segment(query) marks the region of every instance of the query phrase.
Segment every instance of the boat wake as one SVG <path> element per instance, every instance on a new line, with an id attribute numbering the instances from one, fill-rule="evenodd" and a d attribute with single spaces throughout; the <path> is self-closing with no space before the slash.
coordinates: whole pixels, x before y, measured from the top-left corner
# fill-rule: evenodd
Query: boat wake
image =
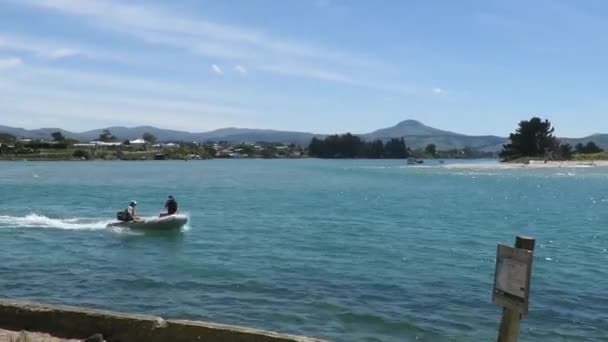
<path id="1" fill-rule="evenodd" d="M 96 230 L 105 229 L 107 224 L 112 221 L 106 219 L 86 218 L 52 218 L 42 215 L 32 213 L 25 216 L 14 216 L 0 215 L 0 228 L 50 228 L 70 230 Z"/>

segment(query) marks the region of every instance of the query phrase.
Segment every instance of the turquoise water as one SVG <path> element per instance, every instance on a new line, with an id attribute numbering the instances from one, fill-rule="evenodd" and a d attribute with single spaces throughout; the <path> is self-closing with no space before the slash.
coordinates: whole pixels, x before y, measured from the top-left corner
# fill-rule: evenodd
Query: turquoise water
<path id="1" fill-rule="evenodd" d="M 494 341 L 501 310 L 490 302 L 497 242 L 511 244 L 518 233 L 530 234 L 537 239 L 533 273 L 530 312 L 522 324 L 522 341 L 605 341 L 608 334 L 608 168 L 582 168 L 525 170 L 500 170 L 492 168 L 447 168 L 406 166 L 404 161 L 238 160 L 180 162 L 0 162 L 0 296 L 227 323 L 327 338 L 338 341 Z M 154 215 L 160 211 L 167 195 L 173 194 L 192 221 L 184 231 L 171 234 L 151 234 L 105 229 L 105 224 L 131 199 L 138 199 L 141 214 Z"/>

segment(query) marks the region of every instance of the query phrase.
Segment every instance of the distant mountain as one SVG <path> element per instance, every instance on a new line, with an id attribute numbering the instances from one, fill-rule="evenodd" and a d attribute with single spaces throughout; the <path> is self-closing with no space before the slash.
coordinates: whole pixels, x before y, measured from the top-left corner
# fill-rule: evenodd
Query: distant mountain
<path id="1" fill-rule="evenodd" d="M 132 140 L 143 137 L 141 136 L 147 132 L 153 134 L 160 141 L 199 141 L 193 136 L 197 134 L 182 131 L 162 129 L 150 126 L 140 126 L 131 128 L 119 126 L 113 126 L 84 132 L 78 134 L 81 141 L 89 141 L 98 139 L 103 130 L 107 129 L 116 137 L 120 140 L 125 140 L 127 139 Z"/>
<path id="2" fill-rule="evenodd" d="M 31 131 L 35 136 L 35 138 L 46 139 L 51 138 L 51 134 L 58 131 L 62 133 L 62 134 L 65 138 L 72 139 L 81 140 L 81 138 L 80 134 L 67 131 L 63 129 L 57 128 L 40 128 L 42 129 L 38 129 Z"/>
<path id="3" fill-rule="evenodd" d="M 113 135 L 121 140 L 141 138 L 143 134 L 147 132 L 153 134 L 160 141 L 184 141 L 193 142 L 216 141 L 226 141 L 231 143 L 246 142 L 256 142 L 260 141 L 269 142 L 281 142 L 292 143 L 301 145 L 308 144 L 315 134 L 308 133 L 254 129 L 230 128 L 225 128 L 203 133 L 193 133 L 181 131 L 169 130 L 148 126 L 141 126 L 132 128 L 122 127 L 111 127 L 84 132 L 79 134 L 80 140 L 87 141 L 97 139 L 104 129 L 108 129 Z"/>
<path id="4" fill-rule="evenodd" d="M 307 145 L 311 141 L 313 137 L 321 137 L 321 135 L 317 135 L 310 133 L 270 130 L 252 129 L 230 128 L 224 128 L 205 133 L 196 134 L 198 140 L 204 141 L 212 140 L 216 141 L 241 142 L 253 141 L 258 142 L 283 142 L 292 143 L 300 145 Z"/>
<path id="5" fill-rule="evenodd" d="M 593 142 L 601 148 L 608 151 L 608 134 L 601 134 L 597 133 L 599 134 L 594 134 L 587 137 L 581 138 L 561 138 L 562 143 L 567 143 L 573 146 L 579 143 L 585 144 L 590 141 Z"/>
<path id="6" fill-rule="evenodd" d="M 423 148 L 429 144 L 435 144 L 439 150 L 456 149 L 461 149 L 467 147 L 485 151 L 498 151 L 508 139 L 502 137 L 487 135 L 489 136 L 470 136 L 447 131 L 441 130 L 427 126 L 415 120 L 405 120 L 392 127 L 381 129 L 362 136 L 367 140 L 373 140 L 378 139 L 383 140 L 387 140 L 391 138 L 404 138 L 408 146 L 415 148 Z"/>
<path id="7" fill-rule="evenodd" d="M 385 128 L 374 131 L 374 132 L 362 135 L 369 140 L 380 139 L 384 139 L 396 137 L 415 136 L 431 136 L 452 135 L 456 135 L 456 133 L 441 130 L 427 126 L 415 120 L 405 120 L 392 127 Z"/>
<path id="8" fill-rule="evenodd" d="M 6 133 L 19 137 L 30 137 L 31 132 L 22 128 L 18 128 L 0 125 L 0 133 Z"/>
<path id="9" fill-rule="evenodd" d="M 67 138 L 75 139 L 80 140 L 80 135 L 77 133 L 73 133 L 62 129 L 56 128 L 43 128 L 32 130 L 27 130 L 22 128 L 18 128 L 0 125 L 0 132 L 10 134 L 18 137 L 36 139 L 50 139 L 52 133 L 59 131 Z"/>
<path id="10" fill-rule="evenodd" d="M 89 141 L 97 139 L 104 129 L 108 129 L 116 137 L 120 140 L 141 138 L 144 133 L 148 132 L 156 136 L 159 141 L 185 141 L 189 142 L 226 141 L 231 143 L 246 142 L 263 142 L 292 143 L 300 145 L 307 145 L 313 137 L 324 138 L 325 135 L 303 132 L 297 132 L 257 129 L 235 128 L 224 128 L 208 132 L 194 133 L 182 131 L 162 129 L 150 126 L 126 127 L 118 126 L 99 129 L 78 133 L 56 128 L 44 128 L 32 130 L 5 126 L 0 126 L 0 132 L 7 133 L 23 138 L 50 139 L 53 132 L 60 131 L 66 137 L 84 141 Z M 508 143 L 508 138 L 490 135 L 478 136 L 471 136 L 442 130 L 427 126 L 415 120 L 405 120 L 394 126 L 359 135 L 366 140 L 387 140 L 393 138 L 404 138 L 408 146 L 416 149 L 423 148 L 429 144 L 435 144 L 439 150 L 458 149 L 468 147 L 484 151 L 495 152 L 500 150 L 503 144 Z M 608 134 L 595 134 L 588 137 L 580 138 L 561 138 L 563 142 L 573 145 L 592 141 L 602 148 L 608 150 Z"/>

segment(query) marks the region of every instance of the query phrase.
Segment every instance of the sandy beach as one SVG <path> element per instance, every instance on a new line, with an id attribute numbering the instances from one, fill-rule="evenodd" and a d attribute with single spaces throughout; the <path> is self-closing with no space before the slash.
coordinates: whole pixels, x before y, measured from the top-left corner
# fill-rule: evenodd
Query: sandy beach
<path id="1" fill-rule="evenodd" d="M 555 168 L 577 168 L 600 167 L 608 167 L 608 161 L 604 160 L 594 161 L 551 161 L 533 160 L 528 163 L 508 163 L 510 162 L 502 163 L 461 163 L 442 165 L 441 168 L 456 169 L 532 169 Z"/>

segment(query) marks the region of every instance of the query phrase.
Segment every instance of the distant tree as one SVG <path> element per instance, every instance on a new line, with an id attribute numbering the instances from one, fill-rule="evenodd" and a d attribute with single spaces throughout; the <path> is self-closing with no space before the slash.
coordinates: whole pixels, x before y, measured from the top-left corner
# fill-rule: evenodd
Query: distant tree
<path id="1" fill-rule="evenodd" d="M 0 133 L 0 154 L 4 153 L 10 149 L 12 149 L 8 147 L 11 145 L 17 145 L 16 143 L 17 139 L 16 137 L 10 134 L 6 133 Z"/>
<path id="2" fill-rule="evenodd" d="M 82 158 L 87 159 L 91 158 L 90 157 L 90 155 L 88 151 L 80 149 L 78 149 L 74 151 L 73 154 L 74 157 L 82 159 Z"/>
<path id="3" fill-rule="evenodd" d="M 211 145 L 204 145 L 203 148 L 203 150 L 208 157 L 210 158 L 214 158 L 217 154 L 217 152 L 215 148 Z"/>
<path id="4" fill-rule="evenodd" d="M 575 152 L 581 154 L 587 154 L 598 153 L 603 152 L 603 149 L 599 148 L 594 142 L 591 141 L 584 145 L 581 143 L 576 144 L 575 147 Z"/>
<path id="5" fill-rule="evenodd" d="M 14 143 L 17 139 L 16 137 L 10 134 L 6 133 L 0 133 L 0 143 Z"/>
<path id="6" fill-rule="evenodd" d="M 562 160 L 567 160 L 572 158 L 573 150 L 572 146 L 568 144 L 560 144 L 556 152 L 556 158 Z"/>
<path id="7" fill-rule="evenodd" d="M 148 132 L 145 132 L 142 137 L 145 141 L 151 144 L 155 144 L 157 141 L 157 137 L 152 134 Z"/>
<path id="8" fill-rule="evenodd" d="M 109 129 L 104 129 L 100 135 L 99 136 L 99 140 L 105 142 L 110 142 L 116 140 L 116 136 L 115 138 L 111 133 Z"/>
<path id="9" fill-rule="evenodd" d="M 430 155 L 433 156 L 435 156 L 437 152 L 436 149 L 436 145 L 434 144 L 428 144 L 425 149 L 425 152 Z"/>
<path id="10" fill-rule="evenodd" d="M 331 135 L 322 140 L 313 137 L 309 146 L 309 152 L 311 156 L 322 158 L 350 158 L 361 157 L 361 155 L 364 151 L 362 140 L 358 137 L 349 133 L 342 135 Z"/>
<path id="11" fill-rule="evenodd" d="M 462 149 L 462 153 L 463 157 L 468 158 L 470 158 L 474 156 L 475 152 L 471 147 L 467 146 Z"/>
<path id="12" fill-rule="evenodd" d="M 123 145 L 131 145 L 131 144 L 130 140 L 127 139 L 123 141 Z"/>
<path id="13" fill-rule="evenodd" d="M 500 157 L 505 161 L 511 160 L 521 157 L 543 157 L 550 156 L 556 147 L 560 146 L 556 139 L 553 135 L 554 129 L 548 120 L 542 120 L 538 117 L 534 117 L 528 121 L 521 121 L 515 133 L 510 133 L 510 144 L 503 145 L 503 149 L 500 153 Z"/>
<path id="14" fill-rule="evenodd" d="M 337 137 L 336 143 L 338 147 L 338 151 L 339 151 L 338 155 L 343 158 L 352 158 L 359 157 L 362 149 L 362 141 L 360 138 L 349 133 Z"/>
<path id="15" fill-rule="evenodd" d="M 308 147 L 308 154 L 313 157 L 324 158 L 406 158 L 408 155 L 408 150 L 403 139 L 393 139 L 385 144 L 380 140 L 376 140 L 371 142 L 366 142 L 357 136 L 348 133 L 343 135 L 331 135 L 322 140 L 314 137 Z"/>
<path id="16" fill-rule="evenodd" d="M 277 151 L 275 147 L 273 146 L 268 146 L 264 148 L 263 148 L 261 152 L 262 159 L 263 158 L 268 159 L 275 158 L 276 156 Z"/>
<path id="17" fill-rule="evenodd" d="M 308 147 L 309 153 L 309 155 L 315 157 L 324 158 L 326 154 L 325 149 L 326 149 L 325 142 L 320 139 L 313 137 Z"/>
<path id="18" fill-rule="evenodd" d="M 585 148 L 588 154 L 589 153 L 599 153 L 603 152 L 603 149 L 602 149 L 595 144 L 595 143 L 591 141 L 586 144 Z"/>
<path id="19" fill-rule="evenodd" d="M 244 154 L 251 154 L 255 152 L 255 149 L 252 144 L 242 143 L 238 145 L 237 144 L 236 148 L 241 150 L 240 152 Z"/>
<path id="20" fill-rule="evenodd" d="M 403 138 L 397 139 L 398 138 L 393 138 L 386 143 L 385 148 L 385 157 L 390 158 L 396 159 L 407 158 L 409 155 L 408 150 L 405 143 Z"/>
<path id="21" fill-rule="evenodd" d="M 384 146 L 383 142 L 380 140 L 376 140 L 368 144 L 369 148 L 369 152 L 367 156 L 366 157 L 375 159 L 384 158 L 385 153 Z"/>
<path id="22" fill-rule="evenodd" d="M 53 137 L 53 141 L 58 142 L 64 141 L 65 139 L 65 138 L 61 132 L 59 131 L 55 132 L 54 132 L 50 135 Z"/>
<path id="23" fill-rule="evenodd" d="M 79 142 L 78 140 L 69 138 L 67 138 L 61 142 L 67 146 L 65 147 L 69 147 Z"/>

